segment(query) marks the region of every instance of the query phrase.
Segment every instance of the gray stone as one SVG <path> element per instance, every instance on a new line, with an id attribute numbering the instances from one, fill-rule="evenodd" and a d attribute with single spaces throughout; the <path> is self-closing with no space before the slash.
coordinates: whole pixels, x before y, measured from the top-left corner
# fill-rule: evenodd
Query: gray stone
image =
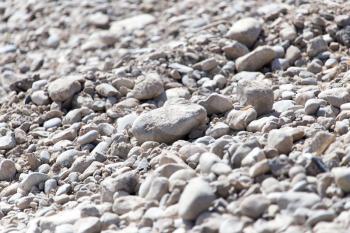
<path id="1" fill-rule="evenodd" d="M 104 97 L 120 96 L 120 92 L 115 88 L 111 85 L 106 83 L 103 83 L 96 86 L 96 92 L 100 95 Z"/>
<path id="2" fill-rule="evenodd" d="M 332 170 L 333 175 L 336 183 L 345 193 L 349 193 L 350 191 L 350 168 L 342 167 L 337 167 Z"/>
<path id="3" fill-rule="evenodd" d="M 262 26 L 261 23 L 257 20 L 253 18 L 247 17 L 249 18 L 244 18 L 239 20 L 235 22 L 226 35 L 229 38 L 237 41 L 244 44 L 249 47 L 253 46 L 254 42 L 255 43 L 259 36 L 262 30 Z"/>
<path id="4" fill-rule="evenodd" d="M 285 130 L 281 129 L 274 129 L 269 132 L 267 146 L 271 148 L 277 149 L 279 153 L 288 154 L 292 150 L 293 144 L 293 136 Z"/>
<path id="5" fill-rule="evenodd" d="M 154 110 L 141 114 L 134 122 L 131 130 L 133 134 L 140 143 L 147 141 L 154 141 L 161 142 L 170 143 L 185 136 L 193 129 L 201 125 L 206 122 L 206 110 L 202 106 L 195 104 L 188 103 L 190 104 L 170 104 Z"/>
<path id="6" fill-rule="evenodd" d="M 213 93 L 204 100 L 198 102 L 198 104 L 203 106 L 206 110 L 208 115 L 223 113 L 231 109 L 232 109 L 233 105 L 232 100 L 228 97 L 227 96 L 215 93 Z"/>
<path id="7" fill-rule="evenodd" d="M 326 51 L 328 48 L 326 41 L 321 37 L 316 37 L 309 41 L 307 45 L 307 54 L 311 57 L 313 57 L 317 55 L 322 52 Z"/>
<path id="8" fill-rule="evenodd" d="M 128 97 L 132 97 L 137 99 L 139 100 L 143 100 L 152 99 L 161 95 L 164 91 L 163 83 L 161 77 L 156 73 L 150 73 L 146 75 L 145 76 L 145 77 L 140 78 L 136 83 L 132 91 L 128 93 Z"/>
<path id="9" fill-rule="evenodd" d="M 12 160 L 6 159 L 4 159 L 0 161 L 0 181 L 11 181 L 14 177 L 17 171 L 16 166 L 15 168 L 15 164 Z"/>
<path id="10" fill-rule="evenodd" d="M 330 89 L 320 92 L 321 93 L 317 96 L 321 99 L 323 99 L 333 106 L 340 108 L 341 105 L 345 103 L 350 102 L 350 95 L 347 89 L 345 88 L 332 88 L 334 89 Z"/>
<path id="11" fill-rule="evenodd" d="M 254 108 L 245 108 L 247 109 L 239 110 L 231 110 L 227 116 L 227 120 L 226 118 L 227 123 L 231 129 L 238 130 L 245 130 L 249 123 L 257 118 L 257 113 Z"/>
<path id="12" fill-rule="evenodd" d="M 223 46 L 223 50 L 225 54 L 225 56 L 229 59 L 235 59 L 239 57 L 243 56 L 248 53 L 249 53 L 249 49 L 243 44 L 237 41 L 233 41 L 231 44 L 224 47 Z"/>
<path id="13" fill-rule="evenodd" d="M 12 135 L 8 135 L 0 137 L 0 150 L 9 150 L 15 147 L 16 145 L 16 141 L 14 135 L 10 134 Z"/>
<path id="14" fill-rule="evenodd" d="M 274 94 L 272 90 L 266 83 L 257 81 L 245 81 L 243 80 L 238 82 L 237 91 L 237 95 L 241 105 L 247 106 L 249 105 L 253 106 L 258 116 L 268 113 L 272 110 L 272 108 L 274 101 Z"/>
<path id="15" fill-rule="evenodd" d="M 87 218 L 82 218 L 77 221 L 74 225 L 74 232 L 79 233 L 100 233 L 101 229 L 101 224 L 99 218 L 95 217 L 85 217 Z"/>
<path id="16" fill-rule="evenodd" d="M 36 104 L 37 105 L 47 105 L 50 101 L 49 97 L 45 91 L 39 90 L 37 91 L 36 91 L 31 94 L 31 98 L 32 102 Z"/>
<path id="17" fill-rule="evenodd" d="M 240 204 L 240 210 L 242 214 L 249 217 L 254 219 L 258 219 L 265 212 L 268 207 L 270 203 L 269 199 L 264 196 L 265 195 L 259 194 L 253 194 L 251 195 L 246 197 Z"/>
<path id="18" fill-rule="evenodd" d="M 268 46 L 260 46 L 251 52 L 243 56 L 238 58 L 236 61 L 236 68 L 238 72 L 245 71 L 256 71 L 260 69 L 264 66 L 268 64 L 274 59 L 276 58 L 276 54 L 272 47 Z"/>
<path id="19" fill-rule="evenodd" d="M 79 81 L 82 78 L 79 76 L 67 76 L 69 77 L 61 78 L 57 79 L 49 84 L 48 91 L 50 97 L 53 101 L 58 102 L 63 102 L 71 99 L 74 95 L 75 94 L 81 90 L 81 85 Z"/>
<path id="20" fill-rule="evenodd" d="M 212 203 L 216 198 L 213 190 L 211 186 L 205 181 L 201 178 L 193 178 L 188 184 L 181 195 L 179 202 L 179 215 L 185 220 L 195 220 L 201 213 L 209 208 Z"/>
<path id="21" fill-rule="evenodd" d="M 35 172 L 28 174 L 20 183 L 18 187 L 18 188 L 21 192 L 25 194 L 29 193 L 33 186 L 35 186 L 41 183 L 46 181 L 50 177 L 46 174 L 45 174 L 37 172 Z"/>
<path id="22" fill-rule="evenodd" d="M 99 132 L 96 130 L 92 130 L 88 132 L 81 136 L 77 138 L 77 143 L 81 145 L 82 145 L 94 142 L 99 136 Z"/>

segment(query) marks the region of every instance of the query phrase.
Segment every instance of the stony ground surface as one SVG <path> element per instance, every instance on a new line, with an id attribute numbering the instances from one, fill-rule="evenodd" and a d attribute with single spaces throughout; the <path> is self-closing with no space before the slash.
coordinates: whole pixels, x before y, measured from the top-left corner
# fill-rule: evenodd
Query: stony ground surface
<path id="1" fill-rule="evenodd" d="M 57 233 L 158 233 L 348 233 L 350 228 L 350 85 L 350 13 L 349 1 L 265 0 L 139 0 L 93 1 L 7 0 L 0 3 L 0 202 L 0 232 Z"/>

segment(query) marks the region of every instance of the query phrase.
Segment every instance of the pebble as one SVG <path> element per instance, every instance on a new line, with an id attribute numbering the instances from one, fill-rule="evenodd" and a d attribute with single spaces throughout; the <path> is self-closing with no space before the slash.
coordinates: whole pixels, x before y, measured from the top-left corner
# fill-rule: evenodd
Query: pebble
<path id="1" fill-rule="evenodd" d="M 96 130 L 92 130 L 88 132 L 81 136 L 77 138 L 77 143 L 81 145 L 83 145 L 94 142 L 99 136 L 99 132 Z"/>
<path id="2" fill-rule="evenodd" d="M 179 215 L 185 220 L 193 220 L 197 218 L 199 214 L 208 209 L 212 203 L 216 198 L 213 190 L 211 186 L 205 181 L 201 178 L 193 178 L 188 184 L 181 195 L 179 202 Z"/>
<path id="3" fill-rule="evenodd" d="M 61 78 L 54 81 L 49 84 L 48 91 L 50 98 L 54 101 L 59 102 L 63 102 L 67 100 L 70 100 L 73 96 L 75 94 L 81 90 L 81 85 L 79 81 L 81 77 L 77 76 L 68 76 L 70 77 Z"/>
<path id="4" fill-rule="evenodd" d="M 339 168 L 334 168 L 332 171 L 332 173 L 334 176 L 335 181 L 338 186 L 346 193 L 350 192 L 350 169 L 343 167 L 337 167 Z"/>
<path id="5" fill-rule="evenodd" d="M 33 172 L 33 173 L 28 174 L 20 183 L 18 187 L 19 190 L 25 194 L 29 193 L 33 186 L 35 186 L 41 183 L 46 181 L 50 177 L 46 174 L 45 174 L 37 172 Z"/>
<path id="6" fill-rule="evenodd" d="M 14 177 L 16 174 L 17 170 L 15 164 L 12 160 L 6 159 L 4 159 L 0 161 L 0 181 L 11 181 Z"/>
<path id="7" fill-rule="evenodd" d="M 14 136 L 12 135 L 8 135 L 0 137 L 0 150 L 9 150 L 15 147 L 16 145 L 16 141 Z"/>
<path id="8" fill-rule="evenodd" d="M 267 199 L 264 195 L 260 194 L 253 194 L 243 199 L 243 200 L 240 204 L 240 212 L 244 215 L 249 217 L 255 219 L 259 218 L 267 209 L 270 203 L 269 199 Z"/>
<path id="9" fill-rule="evenodd" d="M 257 19 L 248 17 L 249 18 L 244 18 L 239 20 L 235 22 L 227 33 L 226 36 L 231 39 L 235 40 L 241 43 L 246 45 L 248 47 L 252 47 L 258 38 L 262 30 L 262 26 L 260 22 Z"/>
<path id="10" fill-rule="evenodd" d="M 272 110 L 272 108 L 274 101 L 274 94 L 271 88 L 266 84 L 261 82 L 255 81 L 247 81 L 243 80 L 238 82 L 237 93 L 239 100 L 240 104 L 244 106 L 249 106 L 249 105 L 253 106 L 258 116 L 268 113 Z"/>
<path id="11" fill-rule="evenodd" d="M 157 97 L 164 92 L 163 82 L 162 81 L 160 76 L 156 73 L 151 73 L 147 75 L 142 79 L 137 82 L 136 83 L 133 89 L 128 95 L 139 100 L 143 100 L 150 99 Z"/>
<path id="12" fill-rule="evenodd" d="M 153 141 L 169 143 L 179 139 L 185 136 L 193 129 L 200 126 L 201 124 L 205 123 L 207 114 L 205 109 L 201 106 L 196 104 L 188 103 L 190 104 L 170 104 L 154 110 L 141 114 L 134 122 L 131 130 L 133 134 L 137 139 L 141 143 L 147 141 Z"/>
<path id="13" fill-rule="evenodd" d="M 262 46 L 257 48 L 251 52 L 243 56 L 238 58 L 236 61 L 236 68 L 238 72 L 245 71 L 257 71 L 263 67 L 264 66 L 268 64 L 274 59 L 276 58 L 276 54 L 272 47 L 266 46 Z"/>
<path id="14" fill-rule="evenodd" d="M 268 135 L 268 141 L 267 145 L 268 147 L 276 149 L 279 153 L 288 154 L 292 150 L 293 144 L 293 136 L 284 130 L 282 129 L 274 129 L 270 131 Z"/>
<path id="15" fill-rule="evenodd" d="M 232 109 L 233 105 L 232 100 L 226 96 L 214 93 L 207 97 L 206 99 L 199 102 L 197 103 L 200 105 L 204 107 L 209 115 L 214 114 L 218 114 L 227 112 L 228 110 Z"/>
<path id="16" fill-rule="evenodd" d="M 248 125 L 248 124 L 257 118 L 257 114 L 254 108 L 246 108 L 248 109 L 240 110 L 231 110 L 227 116 L 227 122 L 230 128 L 234 130 L 245 130 Z"/>

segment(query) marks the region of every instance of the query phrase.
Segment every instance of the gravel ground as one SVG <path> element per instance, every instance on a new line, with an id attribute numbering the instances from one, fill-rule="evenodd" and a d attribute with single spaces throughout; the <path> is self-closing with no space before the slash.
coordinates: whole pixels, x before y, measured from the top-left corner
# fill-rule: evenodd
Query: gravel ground
<path id="1" fill-rule="evenodd" d="M 4 0 L 0 4 L 0 233 L 59 233 L 293 233 L 348 233 L 350 228 L 350 76 L 350 5 L 349 1 L 275 0 L 96 0 L 92 1 Z"/>

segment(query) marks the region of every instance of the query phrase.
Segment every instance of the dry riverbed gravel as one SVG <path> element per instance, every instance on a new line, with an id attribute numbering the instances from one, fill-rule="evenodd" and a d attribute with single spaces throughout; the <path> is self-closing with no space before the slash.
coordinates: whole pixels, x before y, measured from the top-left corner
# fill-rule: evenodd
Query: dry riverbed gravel
<path id="1" fill-rule="evenodd" d="M 350 3 L 345 0 L 182 0 L 53 1 L 49 0 L 4 0 L 0 7 L 0 233 L 159 233 L 348 233 L 350 228 L 350 62 Z"/>

